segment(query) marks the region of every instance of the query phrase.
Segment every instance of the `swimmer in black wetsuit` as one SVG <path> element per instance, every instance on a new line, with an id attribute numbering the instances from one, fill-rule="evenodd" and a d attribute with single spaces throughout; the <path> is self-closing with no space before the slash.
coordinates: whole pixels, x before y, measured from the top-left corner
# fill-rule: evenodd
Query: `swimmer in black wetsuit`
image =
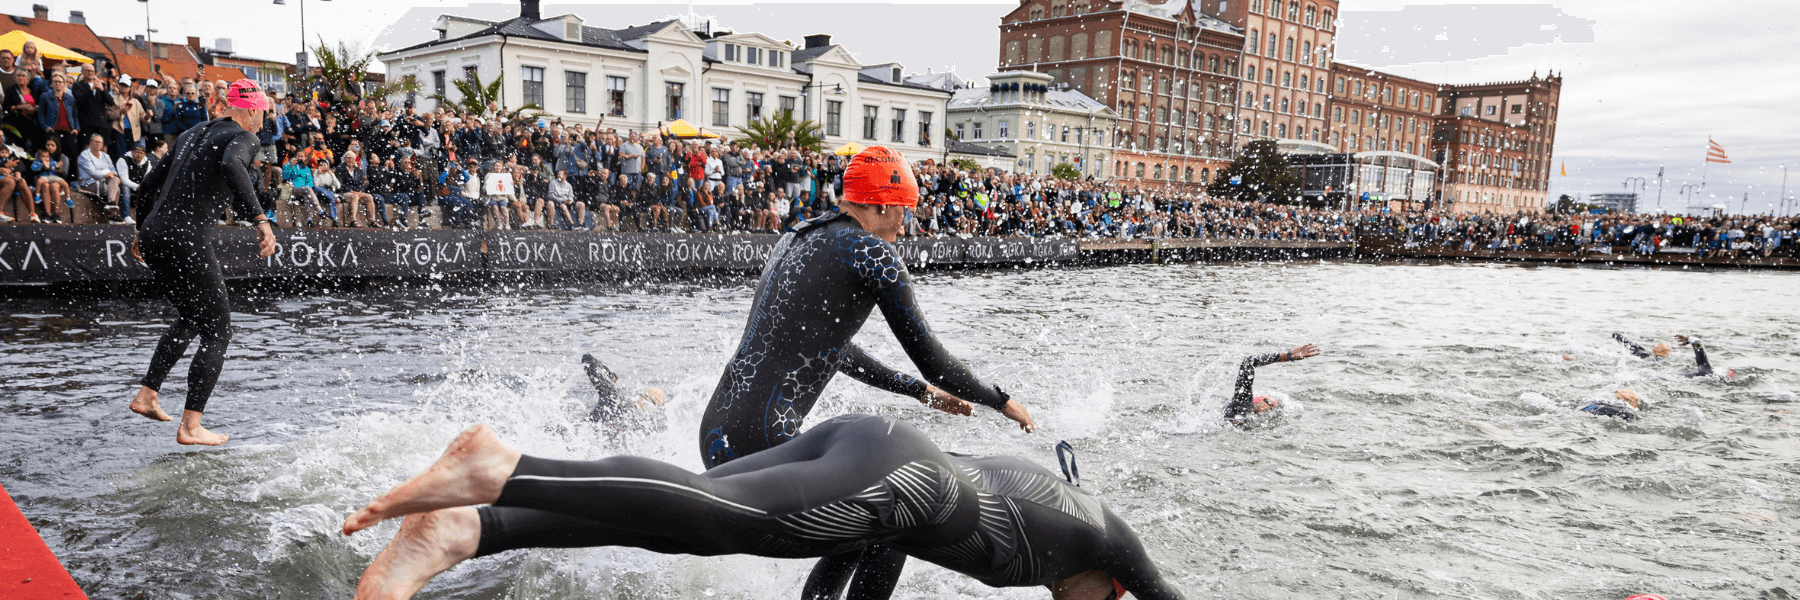
<path id="1" fill-rule="evenodd" d="M 1247 356 L 1240 362 L 1239 369 L 1234 385 L 1233 397 L 1226 407 L 1225 414 L 1226 419 L 1238 425 L 1244 425 L 1252 416 L 1279 408 L 1279 401 L 1265 396 L 1255 396 L 1253 391 L 1255 368 L 1278 362 L 1292 362 L 1319 355 L 1319 348 L 1314 344 L 1308 344 L 1296 348 L 1286 353 L 1273 353 Z"/>
<path id="2" fill-rule="evenodd" d="M 1614 401 L 1604 401 L 1591 403 L 1579 409 L 1580 411 L 1599 416 L 1617 418 L 1627 422 L 1633 422 L 1639 419 L 1640 397 L 1635 391 L 1628 389 L 1622 389 L 1615 393 Z"/>
<path id="3" fill-rule="evenodd" d="M 1703 343 L 1698 337 L 1691 337 L 1684 335 L 1675 335 L 1676 339 L 1680 344 L 1693 347 L 1695 352 L 1696 370 L 1685 373 L 1686 377 L 1701 377 L 1713 375 L 1714 371 L 1706 354 Z M 1656 359 L 1667 358 L 1671 353 L 1670 347 L 1660 342 L 1648 352 L 1641 346 L 1624 337 L 1621 333 L 1614 332 L 1611 336 L 1626 347 L 1634 356 L 1644 359 Z M 1727 377 L 1735 374 L 1728 371 Z"/>
<path id="4" fill-rule="evenodd" d="M 590 354 L 584 354 L 581 359 L 587 376 L 597 393 L 597 401 L 590 411 L 587 420 L 622 428 L 630 425 L 640 417 L 660 414 L 652 412 L 652 406 L 658 410 L 665 405 L 666 395 L 661 389 L 649 388 L 635 394 L 628 400 L 617 385 L 617 375 Z M 661 424 L 643 424 L 645 428 L 661 429 Z"/>
<path id="5" fill-rule="evenodd" d="M 564 461 L 525 456 L 502 445 L 490 430 L 477 425 L 456 438 L 434 466 L 371 502 L 344 522 L 346 535 L 390 518 L 413 514 L 358 581 L 357 600 L 397 600 L 411 597 L 437 574 L 469 558 L 524 548 L 626 546 L 662 553 L 707 556 L 746 554 L 775 558 L 803 558 L 849 553 L 878 543 L 998 587 L 1048 586 L 1056 600 L 1098 600 L 1130 594 L 1143 600 L 1182 598 L 1163 578 L 1128 525 L 1095 498 L 1030 461 L 1015 457 L 974 457 L 945 453 L 910 424 L 883 417 L 849 414 L 832 419 L 779 446 L 697 474 L 656 460 L 624 455 L 595 461 Z M 527 507 L 590 523 L 601 534 L 577 541 L 560 529 L 523 527 L 507 519 L 500 507 Z"/>
<path id="6" fill-rule="evenodd" d="M 253 215 L 257 230 L 259 256 L 266 257 L 275 252 L 275 239 L 259 202 L 249 169 L 260 144 L 255 133 L 260 127 L 269 101 L 253 80 L 241 79 L 228 88 L 225 117 L 204 122 L 184 132 L 138 187 L 139 200 L 135 205 L 138 232 L 130 251 L 148 265 L 161 292 L 178 311 L 179 317 L 162 336 L 130 410 L 154 420 L 171 421 L 159 404 L 159 387 L 196 336 L 201 342 L 190 365 L 186 403 L 176 438 L 179 444 L 220 445 L 230 437 L 204 429 L 200 420 L 219 376 L 230 339 L 230 300 L 209 234 L 228 206 L 240 217 Z"/>

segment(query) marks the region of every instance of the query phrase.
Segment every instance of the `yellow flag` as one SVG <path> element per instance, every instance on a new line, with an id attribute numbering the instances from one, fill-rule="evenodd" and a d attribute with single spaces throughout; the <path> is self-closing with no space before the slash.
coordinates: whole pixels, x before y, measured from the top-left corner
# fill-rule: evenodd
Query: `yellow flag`
<path id="1" fill-rule="evenodd" d="M 1563 161 L 1561 169 L 1561 176 L 1566 177 L 1568 176 L 1567 173 L 1566 161 Z"/>

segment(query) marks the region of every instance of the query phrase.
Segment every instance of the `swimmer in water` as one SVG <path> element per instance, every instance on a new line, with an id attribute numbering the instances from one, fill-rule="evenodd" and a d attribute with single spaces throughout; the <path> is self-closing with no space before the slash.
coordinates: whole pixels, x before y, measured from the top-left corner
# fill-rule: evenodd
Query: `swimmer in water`
<path id="1" fill-rule="evenodd" d="M 1676 335 L 1677 342 L 1685 346 L 1691 346 L 1695 353 L 1696 369 L 1683 374 L 1688 377 L 1701 377 L 1713 375 L 1714 371 L 1706 354 L 1702 341 L 1697 337 L 1692 337 L 1684 335 Z M 1613 338 L 1623 344 L 1634 356 L 1644 359 L 1661 359 L 1669 357 L 1672 349 L 1664 343 L 1659 343 L 1647 351 L 1641 346 L 1625 338 L 1622 334 L 1614 332 Z M 1731 377 L 1736 374 L 1728 369 L 1726 376 Z"/>
<path id="2" fill-rule="evenodd" d="M 1242 426 L 1254 415 L 1277 409 L 1280 405 L 1278 400 L 1264 396 L 1253 395 L 1255 368 L 1278 362 L 1292 362 L 1316 356 L 1321 352 L 1315 344 L 1306 344 L 1285 353 L 1274 353 L 1246 356 L 1240 362 L 1232 399 L 1226 407 L 1225 416 L 1227 420 Z"/>
<path id="3" fill-rule="evenodd" d="M 1623 389 L 1616 392 L 1613 400 L 1595 402 L 1581 408 L 1581 411 L 1599 416 L 1617 418 L 1627 422 L 1633 422 L 1639 419 L 1640 397 L 1636 392 L 1630 389 Z"/>
<path id="4" fill-rule="evenodd" d="M 202 416 L 222 370 L 230 337 L 230 298 L 218 259 L 214 254 L 211 230 L 229 205 L 240 219 L 248 217 L 256 224 L 259 257 L 268 257 L 275 252 L 276 240 L 259 201 L 250 172 L 251 163 L 260 146 L 256 134 L 271 103 L 256 82 L 242 78 L 228 88 L 224 116 L 197 125 L 178 136 L 173 149 L 152 168 L 137 189 L 142 198 L 134 206 L 138 232 L 130 248 L 132 255 L 150 268 L 155 284 L 180 315 L 161 337 L 129 410 L 153 420 L 172 421 L 160 406 L 159 387 L 196 337 L 201 340 L 188 369 L 186 404 L 176 436 L 178 444 L 221 445 L 230 437 L 204 428 Z"/>
<path id="5" fill-rule="evenodd" d="M 636 393 L 628 402 L 623 392 L 617 387 L 618 376 L 591 354 L 584 354 L 581 359 L 586 373 L 598 396 L 596 403 L 590 411 L 587 420 L 620 426 L 633 417 L 645 414 L 661 414 L 655 409 L 662 409 L 666 400 L 666 395 L 661 389 L 651 388 Z"/>
<path id="6" fill-rule="evenodd" d="M 356 600 L 401 600 L 412 597 L 436 575 L 468 559 L 519 549 L 618 546 L 640 548 L 660 553 L 711 556 L 739 554 L 788 559 L 850 554 L 878 544 L 973 578 L 991 587 L 1046 587 L 1054 600 L 1116 600 L 1128 593 L 1141 600 L 1179 600 L 1182 596 L 1162 576 L 1131 528 L 1098 499 L 1033 462 L 1013 456 L 979 457 L 946 453 L 912 425 L 884 416 L 844 415 L 826 421 L 783 444 L 699 473 L 643 457 L 619 456 L 593 461 L 556 460 L 523 455 L 503 445 L 490 429 L 477 425 L 457 437 L 433 466 L 347 517 L 342 529 L 347 536 L 389 518 L 406 517 L 396 536 L 373 561 L 357 583 Z M 510 521 L 502 508 L 529 508 L 586 523 L 592 535 L 578 540 L 563 530 Z"/>

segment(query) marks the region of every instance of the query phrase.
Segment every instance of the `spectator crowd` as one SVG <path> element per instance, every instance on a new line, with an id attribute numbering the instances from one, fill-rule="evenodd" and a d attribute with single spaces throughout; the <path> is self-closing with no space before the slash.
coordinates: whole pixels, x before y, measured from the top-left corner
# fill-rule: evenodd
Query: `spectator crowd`
<path id="1" fill-rule="evenodd" d="M 326 91 L 277 100 L 257 135 L 262 146 L 252 169 L 263 207 L 281 227 L 553 229 L 615 231 L 773 232 L 828 210 L 838 199 L 847 158 L 786 144 L 763 148 L 586 126 L 501 110 L 493 103 L 478 112 L 445 105 L 427 112 Z M 1115 237 L 1158 237 L 1346 241 L 1357 235 L 1381 235 L 1410 245 L 1492 250 L 1572 250 L 1641 252 L 1691 247 L 1702 255 L 1793 255 L 1795 219 L 1764 216 L 1698 217 L 1667 215 L 1403 212 L 1377 208 L 1338 210 L 1264 202 L 1244 202 L 1102 182 L 994 172 L 925 160 L 915 165 L 922 200 L 908 222 L 908 235 Z M 5 157 L 0 158 L 0 222 L 130 222 L 132 193 L 178 134 L 220 113 L 227 81 L 141 80 L 98 73 L 92 64 L 48 65 L 29 43 L 19 55 L 0 49 L 0 79 L 5 79 Z"/>

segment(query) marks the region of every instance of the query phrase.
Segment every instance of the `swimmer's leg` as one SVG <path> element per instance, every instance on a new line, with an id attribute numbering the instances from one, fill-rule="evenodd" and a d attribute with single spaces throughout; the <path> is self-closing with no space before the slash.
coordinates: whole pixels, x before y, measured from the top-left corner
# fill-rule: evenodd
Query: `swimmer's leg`
<path id="1" fill-rule="evenodd" d="M 475 555 L 482 530 L 482 521 L 473 507 L 457 507 L 408 516 L 398 533 L 365 571 L 357 584 L 355 600 L 402 600 L 410 598 L 436 575 Z"/>
<path id="2" fill-rule="evenodd" d="M 372 501 L 344 522 L 343 533 L 348 535 L 389 518 L 453 507 L 492 503 L 500 496 L 501 489 L 521 459 L 521 454 L 504 446 L 491 430 L 480 424 L 462 432 L 430 468 Z"/>

